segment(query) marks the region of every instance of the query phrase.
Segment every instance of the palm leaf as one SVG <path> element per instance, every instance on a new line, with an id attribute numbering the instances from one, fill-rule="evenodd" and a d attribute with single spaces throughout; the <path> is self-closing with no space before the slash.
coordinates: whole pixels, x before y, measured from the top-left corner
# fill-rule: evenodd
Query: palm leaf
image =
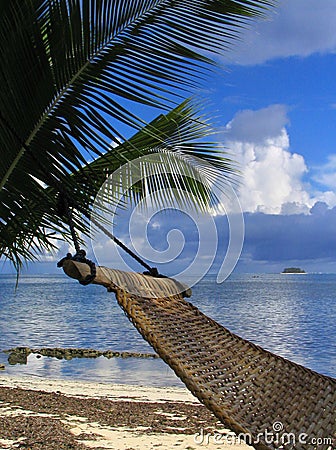
<path id="1" fill-rule="evenodd" d="M 108 199 L 113 207 L 113 201 L 118 198 L 119 187 L 127 194 L 126 188 L 130 187 L 134 198 L 151 194 L 158 204 L 175 201 L 188 207 L 191 199 L 182 194 L 179 198 L 178 193 L 184 191 L 190 192 L 200 209 L 205 209 L 214 203 L 217 199 L 212 197 L 211 180 L 217 177 L 225 183 L 234 175 L 235 168 L 232 162 L 221 152 L 216 153 L 215 144 L 201 140 L 212 132 L 210 126 L 203 116 L 199 116 L 192 105 L 187 101 L 165 115 L 161 115 L 137 133 L 130 139 L 112 148 L 105 154 L 73 173 L 68 174 L 61 180 L 65 191 L 68 186 L 72 187 L 71 196 L 66 197 L 73 211 L 73 218 L 76 228 L 85 235 L 89 233 L 90 210 L 97 194 L 108 177 L 128 161 L 136 161 L 139 157 L 150 156 L 149 160 L 140 166 L 143 171 L 139 176 L 143 181 L 149 173 L 150 182 L 145 185 L 134 181 L 136 170 L 130 172 L 130 176 L 121 187 L 116 183 L 108 184 Z M 30 196 L 22 208 L 17 205 L 13 213 L 12 220 L 0 224 L 1 230 L 0 253 L 5 255 L 18 267 L 22 259 L 33 259 L 41 249 L 51 250 L 55 245 L 55 236 L 44 230 L 52 229 L 69 242 L 71 238 L 68 226 L 67 211 L 60 210 L 59 197 L 58 187 L 43 186 L 39 184 L 40 194 L 36 197 Z M 171 194 L 170 199 L 162 196 L 162 189 Z M 156 159 L 151 158 L 154 154 L 158 155 Z M 4 203 L 0 209 L 5 207 Z"/>
<path id="2" fill-rule="evenodd" d="M 76 184 L 80 177 L 68 174 L 83 173 L 82 168 L 89 161 L 108 152 L 112 143 L 125 142 L 124 135 L 144 127 L 145 121 L 134 113 L 131 105 L 137 103 L 166 110 L 205 76 L 211 61 L 201 54 L 202 50 L 221 51 L 230 45 L 243 26 L 253 17 L 262 13 L 264 9 L 273 4 L 273 0 L 113 0 L 1 0 L 0 5 L 0 79 L 2 88 L 0 92 L 0 141 L 1 151 L 0 174 L 0 197 L 1 253 L 12 259 L 31 256 L 28 245 L 51 245 L 50 237 L 44 230 L 48 227 L 62 231 L 64 218 L 58 216 L 54 198 L 63 192 L 74 193 L 77 205 L 88 209 L 92 193 L 92 183 L 80 183 L 80 190 Z M 120 164 L 130 151 L 124 148 L 114 157 Z M 35 220 L 27 218 L 37 204 L 40 210 L 33 213 Z M 202 156 L 205 152 L 198 145 L 197 152 Z"/>

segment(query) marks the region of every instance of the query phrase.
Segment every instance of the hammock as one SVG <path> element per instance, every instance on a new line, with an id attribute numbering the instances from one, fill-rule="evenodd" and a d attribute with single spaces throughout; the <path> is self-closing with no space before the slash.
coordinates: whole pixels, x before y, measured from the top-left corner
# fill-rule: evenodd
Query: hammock
<path id="1" fill-rule="evenodd" d="M 274 449 L 335 449 L 336 427 L 336 379 L 325 376 L 271 353 L 252 343 L 237 336 L 207 316 L 182 297 L 192 295 L 187 287 L 169 278 L 155 278 L 140 274 L 118 271 L 98 266 L 94 283 L 103 285 L 115 293 L 118 303 L 143 337 L 175 372 L 193 394 L 224 424 L 229 427 L 244 441 L 259 450 Z M 69 260 L 64 263 L 63 268 L 66 274 L 79 280 L 85 279 L 91 270 L 84 264 Z M 217 437 L 223 444 L 227 437 Z"/>

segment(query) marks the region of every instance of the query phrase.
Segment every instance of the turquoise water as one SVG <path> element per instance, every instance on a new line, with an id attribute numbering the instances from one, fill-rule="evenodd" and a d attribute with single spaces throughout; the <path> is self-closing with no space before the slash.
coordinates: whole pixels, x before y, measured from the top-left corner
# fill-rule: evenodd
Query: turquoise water
<path id="1" fill-rule="evenodd" d="M 68 361 L 30 355 L 26 365 L 8 365 L 7 356 L 2 350 L 17 346 L 42 347 L 74 347 L 121 351 L 152 352 L 151 347 L 144 341 L 125 316 L 117 304 L 113 295 L 100 286 L 81 286 L 76 282 L 61 275 L 53 276 L 22 276 L 16 293 L 14 277 L 2 275 L 0 279 L 0 362 L 7 364 L 3 375 L 29 375 L 56 378 L 75 378 L 93 381 L 153 385 L 157 386 L 180 385 L 180 382 L 167 365 L 160 360 L 132 358 L 128 359 L 117 358 L 79 359 Z M 216 284 L 215 277 L 207 276 L 193 288 L 192 302 L 206 314 L 239 335 L 256 343 L 271 351 L 326 375 L 336 377 L 336 274 L 278 275 L 253 275 L 246 274 L 232 276 L 222 284 Z"/>

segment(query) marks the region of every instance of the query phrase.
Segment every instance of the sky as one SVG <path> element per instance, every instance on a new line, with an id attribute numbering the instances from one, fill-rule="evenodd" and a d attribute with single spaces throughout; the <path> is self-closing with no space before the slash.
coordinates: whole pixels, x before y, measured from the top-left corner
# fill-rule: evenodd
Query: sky
<path id="1" fill-rule="evenodd" d="M 296 265 L 311 271 L 336 272 L 335 256 L 336 206 L 336 103 L 335 81 L 336 65 L 336 11 L 332 0 L 315 1 L 311 0 L 280 0 L 279 5 L 266 20 L 255 23 L 242 37 L 241 41 L 231 53 L 221 61 L 227 72 L 215 78 L 212 89 L 207 90 L 222 115 L 221 141 L 239 163 L 243 173 L 243 181 L 238 192 L 245 220 L 245 239 L 243 251 L 237 267 L 244 271 L 278 271 L 289 265 Z"/>
<path id="2" fill-rule="evenodd" d="M 207 100 L 217 117 L 219 142 L 239 165 L 241 172 L 240 186 L 235 189 L 242 212 L 245 226 L 243 247 L 234 270 L 239 272 L 278 272 L 288 266 L 298 266 L 308 271 L 336 272 L 336 91 L 335 87 L 336 61 L 336 12 L 334 0 L 279 0 L 278 5 L 264 20 L 254 20 L 231 50 L 217 60 L 222 68 L 215 72 L 196 95 Z M 160 248 L 168 245 L 165 235 L 170 227 L 180 222 L 174 213 L 170 218 L 153 218 L 148 226 L 152 233 L 153 245 Z M 219 237 L 217 242 L 219 251 L 210 270 L 216 272 L 228 247 L 229 226 L 227 216 L 218 214 L 212 218 L 218 229 Z M 184 236 L 185 248 L 179 259 L 171 259 L 169 268 L 183 265 L 181 261 L 197 246 L 198 239 L 193 225 L 186 222 Z M 108 241 L 101 238 L 96 253 L 99 263 L 109 248 L 109 262 L 113 263 L 113 249 Z M 44 260 L 50 260 L 49 264 L 30 266 L 29 271 L 54 271 L 54 257 L 45 256 Z M 117 231 L 118 236 L 128 242 L 126 219 Z M 140 253 L 148 243 L 140 237 Z M 171 244 L 178 243 L 178 236 L 172 237 Z M 211 255 L 202 255 L 203 259 L 211 259 Z M 59 254 L 67 249 L 63 245 Z"/>

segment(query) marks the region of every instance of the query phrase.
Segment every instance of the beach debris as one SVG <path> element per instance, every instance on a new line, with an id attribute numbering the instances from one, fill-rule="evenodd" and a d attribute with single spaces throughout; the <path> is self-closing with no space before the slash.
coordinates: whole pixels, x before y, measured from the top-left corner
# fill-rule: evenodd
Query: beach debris
<path id="1" fill-rule="evenodd" d="M 214 436 L 220 424 L 214 415 L 207 410 L 202 404 L 186 402 L 180 396 L 181 388 L 176 389 L 176 401 L 167 400 L 163 392 L 164 401 L 142 401 L 130 398 L 128 386 L 124 386 L 120 398 L 113 399 L 104 397 L 96 397 L 100 392 L 100 386 L 95 387 L 96 393 L 76 395 L 64 395 L 57 390 L 63 388 L 61 379 L 55 391 L 46 392 L 41 384 L 38 389 L 24 389 L 17 387 L 0 386 L 0 424 L 0 448 L 12 449 L 17 448 L 29 450 L 65 450 L 112 449 L 152 449 L 157 448 L 161 450 L 196 448 L 194 437 L 200 430 L 204 430 L 204 435 Z M 205 449 L 212 450 L 219 447 L 210 445 Z M 76 382 L 79 388 L 83 384 Z M 176 417 L 182 418 L 176 422 Z M 40 383 L 41 379 L 35 380 Z"/>

